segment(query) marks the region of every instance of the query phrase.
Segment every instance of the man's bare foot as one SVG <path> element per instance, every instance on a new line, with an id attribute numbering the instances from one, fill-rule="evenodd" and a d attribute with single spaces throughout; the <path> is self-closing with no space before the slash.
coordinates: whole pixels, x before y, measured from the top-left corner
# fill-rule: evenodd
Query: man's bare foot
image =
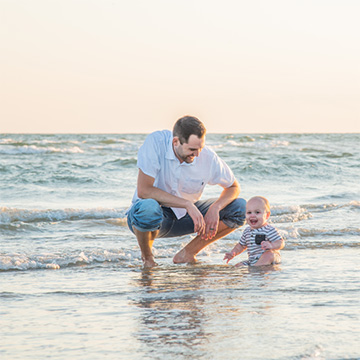
<path id="1" fill-rule="evenodd" d="M 146 259 L 148 260 L 143 259 L 143 267 L 146 268 L 151 268 L 157 266 L 159 265 L 153 260 L 155 259 Z"/>
<path id="2" fill-rule="evenodd" d="M 175 264 L 182 263 L 196 263 L 197 260 L 195 256 L 187 254 L 185 249 L 182 249 L 174 256 L 173 261 Z"/>

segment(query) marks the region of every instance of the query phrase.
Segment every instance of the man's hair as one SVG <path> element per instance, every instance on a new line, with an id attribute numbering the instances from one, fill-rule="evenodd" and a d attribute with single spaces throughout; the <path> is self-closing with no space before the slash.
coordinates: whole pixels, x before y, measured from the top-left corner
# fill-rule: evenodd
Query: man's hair
<path id="1" fill-rule="evenodd" d="M 204 125 L 198 118 L 191 116 L 184 116 L 177 120 L 173 128 L 173 136 L 179 138 L 181 144 L 188 143 L 189 138 L 191 135 L 195 135 L 199 138 L 201 138 L 206 134 L 206 130 Z"/>

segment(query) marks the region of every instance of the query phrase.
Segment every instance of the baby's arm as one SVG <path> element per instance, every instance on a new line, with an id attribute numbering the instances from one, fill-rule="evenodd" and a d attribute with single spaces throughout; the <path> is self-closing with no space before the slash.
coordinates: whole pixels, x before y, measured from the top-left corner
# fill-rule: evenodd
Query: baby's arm
<path id="1" fill-rule="evenodd" d="M 226 253 L 223 260 L 227 260 L 227 263 L 236 256 L 240 254 L 247 249 L 247 248 L 239 243 L 237 243 L 233 249 L 230 252 Z"/>
<path id="2" fill-rule="evenodd" d="M 280 239 L 272 242 L 268 241 L 263 241 L 261 244 L 262 249 L 265 250 L 280 250 L 284 247 L 285 243 L 283 239 Z"/>

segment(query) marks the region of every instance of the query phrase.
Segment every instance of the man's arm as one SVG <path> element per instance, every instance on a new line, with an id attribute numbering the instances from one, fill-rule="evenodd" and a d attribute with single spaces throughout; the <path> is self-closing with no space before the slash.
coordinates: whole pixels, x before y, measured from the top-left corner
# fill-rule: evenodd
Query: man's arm
<path id="1" fill-rule="evenodd" d="M 153 199 L 157 201 L 162 205 L 168 207 L 174 207 L 185 208 L 187 212 L 192 219 L 194 223 L 194 231 L 202 235 L 205 231 L 205 222 L 203 217 L 201 213 L 194 204 L 190 201 L 168 193 L 158 188 L 153 186 L 155 180 L 153 177 L 149 176 L 144 173 L 139 169 L 137 184 L 137 189 L 138 197 L 145 199 L 149 198 Z"/>
<path id="2" fill-rule="evenodd" d="M 220 196 L 210 207 L 208 211 L 205 216 L 205 231 L 204 238 L 209 239 L 213 238 L 217 233 L 219 222 L 219 212 L 239 196 L 240 192 L 240 186 L 236 179 L 233 184 L 229 188 L 224 188 Z"/>

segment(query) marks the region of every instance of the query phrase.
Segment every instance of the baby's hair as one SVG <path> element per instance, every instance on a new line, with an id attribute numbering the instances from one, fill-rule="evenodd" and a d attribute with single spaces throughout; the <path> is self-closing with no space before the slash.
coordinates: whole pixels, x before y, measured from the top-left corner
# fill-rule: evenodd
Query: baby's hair
<path id="1" fill-rule="evenodd" d="M 270 206 L 269 202 L 265 197 L 259 196 L 254 196 L 256 197 L 252 197 L 249 201 L 251 200 L 255 200 L 257 199 L 263 201 L 265 208 L 266 212 L 270 212 Z"/>

